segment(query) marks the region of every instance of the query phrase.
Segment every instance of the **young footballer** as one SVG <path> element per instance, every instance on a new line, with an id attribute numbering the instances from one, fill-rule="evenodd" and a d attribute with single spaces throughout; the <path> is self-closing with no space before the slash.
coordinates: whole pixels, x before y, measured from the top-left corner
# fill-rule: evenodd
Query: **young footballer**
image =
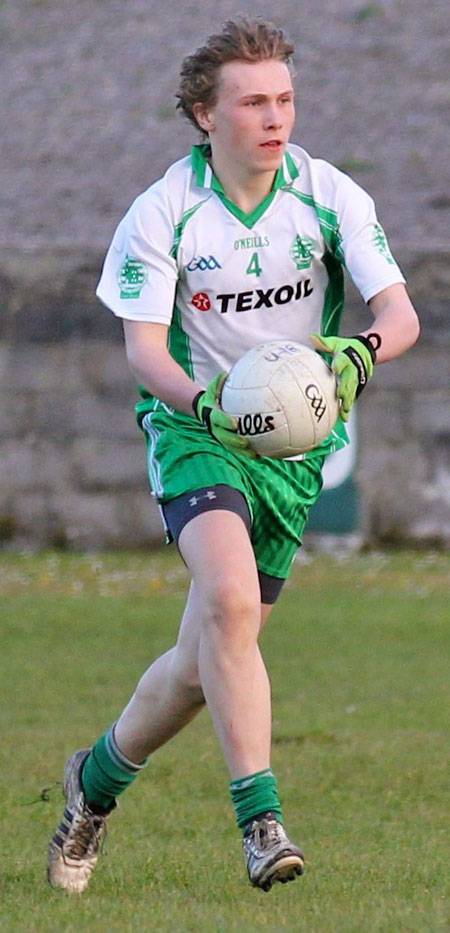
<path id="1" fill-rule="evenodd" d="M 419 323 L 369 196 L 346 175 L 289 142 L 294 122 L 294 94 L 290 64 L 293 50 L 280 29 L 265 21 L 232 21 L 183 62 L 177 102 L 204 140 L 136 200 L 118 227 L 106 258 L 97 293 L 102 302 L 123 320 L 128 361 L 141 389 L 136 413 L 146 441 L 151 488 L 160 508 L 168 539 L 175 541 L 192 579 L 176 645 L 149 667 L 117 722 L 91 747 L 76 752 L 66 763 L 64 785 L 66 808 L 49 847 L 49 883 L 75 893 L 85 890 L 95 866 L 105 822 L 121 793 L 132 783 L 155 751 L 188 724 L 206 702 L 230 773 L 230 789 L 251 884 L 268 891 L 274 882 L 291 880 L 304 871 L 304 855 L 286 834 L 276 777 L 271 767 L 271 702 L 269 681 L 257 640 L 290 571 L 310 509 L 321 491 L 323 458 L 347 444 L 345 424 L 354 401 L 371 376 L 375 365 L 399 356 L 417 340 Z M 256 457 L 231 418 L 219 409 L 222 376 L 248 348 L 271 339 L 295 340 L 331 354 L 338 381 L 342 415 L 333 433 L 316 449 L 295 460 L 278 461 Z M 339 336 L 344 301 L 342 269 L 347 268 L 374 316 L 373 327 L 353 337 Z"/>

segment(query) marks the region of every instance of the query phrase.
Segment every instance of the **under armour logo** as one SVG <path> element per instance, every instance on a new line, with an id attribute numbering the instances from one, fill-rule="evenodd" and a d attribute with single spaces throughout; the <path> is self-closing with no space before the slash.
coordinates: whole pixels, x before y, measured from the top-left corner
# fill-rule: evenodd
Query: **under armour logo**
<path id="1" fill-rule="evenodd" d="M 202 500 L 213 500 L 217 498 L 217 494 L 212 490 L 207 490 L 206 494 L 199 496 L 192 496 L 189 500 L 189 506 L 194 507 Z"/>
<path id="2" fill-rule="evenodd" d="M 317 421 L 318 423 L 323 416 L 326 410 L 326 404 L 318 387 L 313 384 L 309 384 L 305 390 L 305 394 L 311 403 L 311 408 L 312 408 Z"/>

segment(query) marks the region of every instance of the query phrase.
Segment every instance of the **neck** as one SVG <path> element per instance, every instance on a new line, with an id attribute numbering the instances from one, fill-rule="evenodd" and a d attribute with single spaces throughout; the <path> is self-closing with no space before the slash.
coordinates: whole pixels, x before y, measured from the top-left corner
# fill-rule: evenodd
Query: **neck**
<path id="1" fill-rule="evenodd" d="M 213 153 L 211 162 L 214 173 L 220 182 L 228 199 L 230 200 L 245 213 L 250 213 L 271 193 L 276 173 L 272 170 L 249 175 L 246 171 L 239 172 L 225 164 L 221 164 L 220 159 L 215 158 Z"/>

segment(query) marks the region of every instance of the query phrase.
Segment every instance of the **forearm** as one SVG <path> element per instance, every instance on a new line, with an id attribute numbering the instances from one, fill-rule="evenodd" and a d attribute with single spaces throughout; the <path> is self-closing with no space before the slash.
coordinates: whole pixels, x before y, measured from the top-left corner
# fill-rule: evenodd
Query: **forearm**
<path id="1" fill-rule="evenodd" d="M 420 329 L 418 318 L 413 306 L 403 285 L 397 285 L 379 293 L 369 304 L 375 318 L 373 325 L 365 331 L 361 332 L 363 336 L 368 336 L 374 332 L 380 336 L 381 343 L 377 353 L 377 364 L 386 362 L 401 355 L 413 345 L 418 338 Z"/>
<path id="2" fill-rule="evenodd" d="M 153 395 L 169 405 L 186 414 L 193 415 L 192 401 L 198 392 L 204 387 L 196 384 L 173 358 L 167 349 L 165 329 L 160 330 L 155 326 L 149 340 L 148 331 L 136 324 L 130 325 L 126 321 L 125 330 L 127 357 L 130 368 L 138 383 L 143 386 Z"/>
<path id="3" fill-rule="evenodd" d="M 189 378 L 182 368 L 170 355 L 167 351 L 158 347 L 146 364 L 138 366 L 129 364 L 138 382 L 146 388 L 150 393 L 181 412 L 193 416 L 192 401 L 202 387 Z"/>
<path id="4" fill-rule="evenodd" d="M 318 351 L 332 354 L 332 369 L 338 381 L 337 393 L 341 403 L 340 413 L 343 420 L 347 421 L 354 403 L 373 374 L 374 362 L 382 363 L 398 357 L 416 342 L 419 334 L 419 323 L 416 313 L 402 284 L 396 284 L 375 295 L 369 303 L 375 319 L 372 327 L 352 337 L 323 336 L 311 333 L 312 344 Z"/>

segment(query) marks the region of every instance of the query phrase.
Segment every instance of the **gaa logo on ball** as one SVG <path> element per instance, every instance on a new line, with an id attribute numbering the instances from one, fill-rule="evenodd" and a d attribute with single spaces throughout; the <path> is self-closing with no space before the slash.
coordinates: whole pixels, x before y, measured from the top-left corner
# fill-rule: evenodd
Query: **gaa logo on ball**
<path id="1" fill-rule="evenodd" d="M 320 421 L 326 411 L 326 402 L 325 402 L 318 386 L 314 384 L 311 384 L 306 387 L 305 392 L 306 397 L 310 402 L 315 414 L 316 420 Z"/>

